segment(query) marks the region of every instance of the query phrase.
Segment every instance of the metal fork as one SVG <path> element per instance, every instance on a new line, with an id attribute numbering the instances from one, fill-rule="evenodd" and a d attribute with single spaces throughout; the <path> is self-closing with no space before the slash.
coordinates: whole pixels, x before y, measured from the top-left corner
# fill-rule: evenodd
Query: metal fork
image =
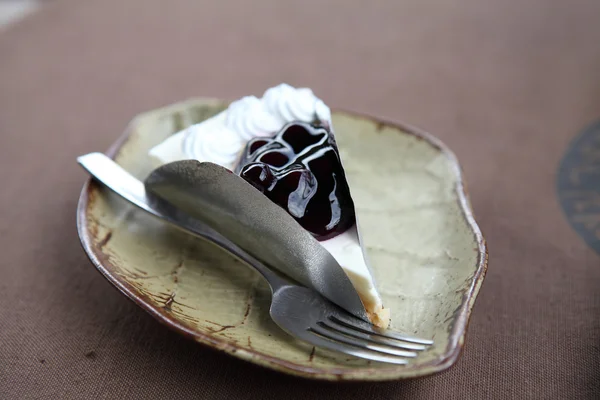
<path id="1" fill-rule="evenodd" d="M 375 361 L 397 364 L 406 364 L 420 352 L 432 345 L 434 341 L 404 335 L 391 330 L 378 328 L 358 318 L 326 299 L 314 290 L 299 285 L 290 279 L 273 270 L 210 227 L 154 197 L 147 194 L 143 183 L 131 175 L 108 157 L 100 153 L 92 153 L 78 158 L 78 163 L 100 182 L 128 201 L 147 212 L 190 234 L 210 241 L 223 248 L 253 268 L 263 276 L 270 286 L 272 293 L 270 316 L 279 327 L 293 336 L 312 345 Z"/>

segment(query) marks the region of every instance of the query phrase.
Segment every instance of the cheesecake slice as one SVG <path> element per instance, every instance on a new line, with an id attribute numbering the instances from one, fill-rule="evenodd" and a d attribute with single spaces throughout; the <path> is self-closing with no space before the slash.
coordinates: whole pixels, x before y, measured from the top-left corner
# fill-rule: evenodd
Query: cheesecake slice
<path id="1" fill-rule="evenodd" d="M 175 134 L 150 150 L 149 154 L 156 166 L 185 159 L 194 159 L 218 164 L 235 172 L 288 212 L 301 225 L 312 234 L 343 268 L 357 291 L 373 324 L 380 327 L 388 327 L 390 312 L 384 308 L 360 242 L 352 200 L 335 142 L 329 108 L 307 88 L 297 89 L 283 83 L 266 91 L 261 99 L 250 95 L 234 102 L 225 110 L 215 116 Z"/>

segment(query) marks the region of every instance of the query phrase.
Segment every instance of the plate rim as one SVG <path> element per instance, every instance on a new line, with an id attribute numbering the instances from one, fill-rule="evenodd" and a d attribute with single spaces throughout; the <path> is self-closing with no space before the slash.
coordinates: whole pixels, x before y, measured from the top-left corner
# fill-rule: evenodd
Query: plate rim
<path id="1" fill-rule="evenodd" d="M 336 113 L 376 123 L 378 129 L 388 126 L 425 141 L 430 145 L 438 149 L 449 161 L 454 171 L 456 180 L 455 190 L 462 213 L 474 236 L 478 251 L 477 268 L 472 277 L 472 283 L 464 293 L 450 332 L 446 351 L 440 357 L 415 367 L 407 366 L 396 366 L 388 368 L 353 368 L 309 367 L 265 354 L 255 350 L 245 348 L 227 340 L 194 330 L 172 317 L 168 313 L 159 311 L 145 300 L 144 296 L 127 283 L 118 279 L 105 267 L 104 263 L 111 264 L 109 260 L 102 257 L 102 252 L 94 242 L 90 226 L 87 220 L 87 212 L 93 194 L 102 186 L 88 176 L 80 193 L 77 208 L 77 230 L 81 245 L 91 262 L 100 273 L 107 280 L 120 292 L 167 327 L 193 340 L 239 358 L 270 369 L 306 378 L 334 381 L 383 381 L 423 377 L 444 371 L 455 364 L 462 352 L 472 310 L 487 271 L 488 259 L 487 244 L 474 216 L 468 193 L 463 171 L 455 154 L 437 137 L 417 127 L 398 121 L 393 121 L 359 112 L 339 108 L 331 110 Z M 211 98 L 195 97 L 139 114 L 133 118 L 119 138 L 109 148 L 105 154 L 111 158 L 115 157 L 122 146 L 126 143 L 137 120 L 158 111 L 181 107 L 186 104 L 213 103 L 226 103 L 226 100 Z"/>

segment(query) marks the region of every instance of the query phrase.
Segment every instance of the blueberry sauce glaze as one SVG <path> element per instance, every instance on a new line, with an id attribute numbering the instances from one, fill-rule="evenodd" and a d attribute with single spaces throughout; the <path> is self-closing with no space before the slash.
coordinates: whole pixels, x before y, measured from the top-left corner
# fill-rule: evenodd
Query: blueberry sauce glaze
<path id="1" fill-rule="evenodd" d="M 327 240 L 342 233 L 354 225 L 355 221 L 354 207 L 341 163 L 334 137 L 326 128 L 305 123 L 295 122 L 286 125 L 272 138 L 254 138 L 247 143 L 235 172 L 263 193 L 272 201 L 282 207 L 318 240 Z"/>

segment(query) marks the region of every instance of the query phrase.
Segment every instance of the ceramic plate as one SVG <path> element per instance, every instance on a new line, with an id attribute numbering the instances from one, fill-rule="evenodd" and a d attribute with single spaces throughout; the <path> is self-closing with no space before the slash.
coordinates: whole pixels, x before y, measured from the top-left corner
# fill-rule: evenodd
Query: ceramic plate
<path id="1" fill-rule="evenodd" d="M 435 340 L 435 344 L 406 367 L 373 362 L 315 348 L 296 341 L 278 328 L 269 317 L 270 293 L 266 284 L 258 274 L 215 246 L 177 231 L 130 205 L 94 182 L 88 181 L 83 188 L 78 207 L 78 229 L 83 247 L 98 270 L 124 294 L 167 326 L 200 342 L 245 360 L 286 373 L 325 380 L 386 380 L 422 376 L 446 369 L 456 361 L 463 345 L 470 313 L 486 270 L 487 256 L 484 240 L 473 218 L 458 164 L 453 154 L 435 138 L 413 128 L 343 112 L 333 112 L 333 124 L 360 222 L 363 239 L 384 304 L 391 309 L 392 329 Z M 210 117 L 227 107 L 225 102 L 207 99 L 195 99 L 137 116 L 125 133 L 109 151 L 109 155 L 139 179 L 144 179 L 152 168 L 147 155 L 149 149 L 182 128 Z"/>

